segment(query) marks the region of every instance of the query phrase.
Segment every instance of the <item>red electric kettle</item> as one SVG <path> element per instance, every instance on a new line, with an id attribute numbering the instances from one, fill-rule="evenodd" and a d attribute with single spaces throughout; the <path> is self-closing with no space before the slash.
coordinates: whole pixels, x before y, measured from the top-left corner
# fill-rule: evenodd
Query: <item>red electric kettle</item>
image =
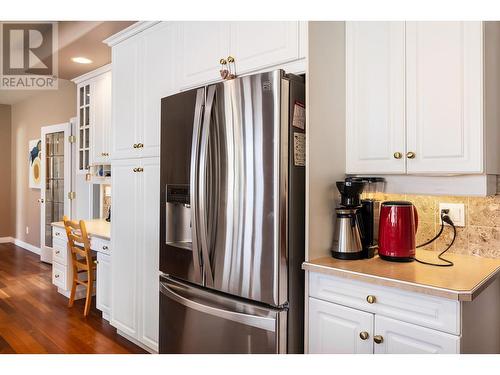
<path id="1" fill-rule="evenodd" d="M 378 245 L 378 254 L 383 260 L 405 262 L 414 260 L 416 249 L 416 233 L 418 225 L 418 216 L 416 208 L 411 202 L 403 201 L 386 201 L 381 204 L 380 215 Z"/>

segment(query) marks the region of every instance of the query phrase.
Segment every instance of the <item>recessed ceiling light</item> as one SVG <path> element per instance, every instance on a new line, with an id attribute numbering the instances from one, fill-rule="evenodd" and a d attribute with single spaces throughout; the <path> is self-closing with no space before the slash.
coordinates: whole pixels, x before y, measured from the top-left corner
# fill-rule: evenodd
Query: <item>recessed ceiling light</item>
<path id="1" fill-rule="evenodd" d="M 71 58 L 71 60 L 76 63 L 83 64 L 88 64 L 92 63 L 92 60 L 89 59 L 84 57 L 75 57 Z"/>

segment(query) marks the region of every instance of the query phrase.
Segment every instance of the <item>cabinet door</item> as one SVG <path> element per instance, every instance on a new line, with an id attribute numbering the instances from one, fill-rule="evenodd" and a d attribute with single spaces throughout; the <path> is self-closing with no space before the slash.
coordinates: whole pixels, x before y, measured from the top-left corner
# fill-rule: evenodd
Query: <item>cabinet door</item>
<path id="1" fill-rule="evenodd" d="M 140 298 L 137 283 L 138 285 L 139 262 L 141 258 L 140 245 L 140 237 L 142 217 L 142 211 L 139 206 L 140 188 L 140 173 L 134 172 L 134 168 L 140 167 L 137 160 L 121 160 L 112 162 L 113 205 L 111 235 L 113 254 L 113 263 L 111 272 L 112 288 L 111 299 L 112 303 L 111 318 L 111 324 L 128 335 L 138 338 L 138 305 Z"/>
<path id="2" fill-rule="evenodd" d="M 220 58 L 226 59 L 229 54 L 229 22 L 212 22 L 208 21 L 204 22 L 197 21 L 195 22 L 180 22 L 177 26 L 177 35 L 176 40 L 178 63 L 177 61 L 179 85 L 181 89 L 198 86 L 221 79 L 219 72 L 220 68 Z"/>
<path id="3" fill-rule="evenodd" d="M 159 156 L 160 152 L 160 116 L 161 98 L 175 93 L 174 76 L 175 69 L 174 62 L 175 55 L 174 44 L 174 23 L 163 22 L 143 32 L 142 40 L 143 48 L 141 67 L 144 76 L 142 82 L 144 86 L 142 99 L 142 122 L 143 126 L 141 132 L 140 141 L 144 146 L 141 151 L 141 157 L 150 157 Z"/>
<path id="4" fill-rule="evenodd" d="M 482 173 L 482 128 L 482 22 L 445 22 L 408 22 L 406 27 L 407 71 L 407 132 L 408 151 L 415 153 L 415 158 L 406 160 L 408 173 Z"/>
<path id="5" fill-rule="evenodd" d="M 442 332 L 395 320 L 381 316 L 375 314 L 375 326 L 374 335 L 381 336 L 382 340 L 380 344 L 374 343 L 374 350 L 375 354 L 435 354 L 439 353 L 446 354 L 458 354 L 460 351 L 460 337 Z"/>
<path id="6" fill-rule="evenodd" d="M 234 57 L 238 74 L 242 74 L 298 59 L 299 55 L 299 22 L 295 21 L 241 21 L 230 23 L 230 55 Z"/>
<path id="7" fill-rule="evenodd" d="M 108 317 L 110 313 L 111 299 L 111 267 L 110 256 L 102 253 L 97 253 L 97 265 L 96 288 L 96 305 L 97 309 L 101 310 Z"/>
<path id="8" fill-rule="evenodd" d="M 141 271 L 140 269 L 141 300 L 140 304 L 142 308 L 141 317 L 141 328 L 140 341 L 157 352 L 158 348 L 159 296 L 159 280 L 158 276 L 159 268 L 159 221 L 160 199 L 160 179 L 159 158 L 142 159 L 141 187 L 142 185 L 141 194 L 142 194 L 140 207 L 141 212 L 140 217 L 142 221 L 136 229 L 141 231 Z"/>
<path id="9" fill-rule="evenodd" d="M 141 95 L 139 84 L 140 77 L 139 73 L 140 38 L 131 38 L 113 47 L 112 51 L 113 71 L 112 90 L 113 94 L 112 105 L 112 148 L 111 157 L 114 159 L 120 159 L 138 157 L 141 150 L 132 146 L 138 143 L 140 125 L 138 102 Z"/>
<path id="10" fill-rule="evenodd" d="M 93 117 L 91 137 L 91 144 L 92 160 L 93 164 L 110 164 L 110 140 L 111 118 L 111 72 L 108 72 L 101 75 L 94 80 L 92 84 L 93 91 L 92 102 L 92 107 Z"/>
<path id="11" fill-rule="evenodd" d="M 405 37 L 405 22 L 377 22 L 346 22 L 346 89 L 347 93 L 346 104 L 346 173 L 405 173 Z"/>
<path id="12" fill-rule="evenodd" d="M 312 298 L 309 298 L 309 353 L 314 354 L 371 354 L 373 351 L 373 342 L 372 338 L 373 326 L 373 314 L 368 313 Z M 363 339 L 360 335 L 365 332 L 368 335 Z"/>

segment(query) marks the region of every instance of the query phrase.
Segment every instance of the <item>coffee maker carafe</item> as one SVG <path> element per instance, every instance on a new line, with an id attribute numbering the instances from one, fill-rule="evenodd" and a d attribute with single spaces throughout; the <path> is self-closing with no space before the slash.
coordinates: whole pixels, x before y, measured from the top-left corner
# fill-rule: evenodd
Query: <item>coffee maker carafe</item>
<path id="1" fill-rule="evenodd" d="M 385 180 L 378 178 L 363 178 L 349 177 L 342 181 L 338 181 L 336 185 L 341 195 L 341 200 L 340 205 L 336 210 L 335 240 L 331 255 L 335 258 L 349 260 L 367 258 L 373 257 L 377 243 L 380 202 L 374 199 L 361 199 L 361 195 L 366 185 L 371 186 Z"/>

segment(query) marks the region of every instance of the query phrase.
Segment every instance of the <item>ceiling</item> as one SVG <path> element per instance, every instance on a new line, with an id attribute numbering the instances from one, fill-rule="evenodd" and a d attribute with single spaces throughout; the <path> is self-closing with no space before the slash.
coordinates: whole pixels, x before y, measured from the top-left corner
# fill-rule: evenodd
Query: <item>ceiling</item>
<path id="1" fill-rule="evenodd" d="M 59 77 L 63 79 L 71 79 L 107 64 L 111 62 L 111 49 L 102 41 L 112 35 L 135 23 L 130 21 L 115 21 L 97 22 L 75 21 L 58 22 L 59 44 L 58 62 L 59 64 Z M 72 61 L 71 57 L 85 57 L 93 61 L 91 64 L 79 64 Z"/>
<path id="2" fill-rule="evenodd" d="M 112 35 L 124 29 L 134 23 L 134 21 L 58 21 L 58 77 L 62 79 L 70 80 L 111 62 L 111 49 L 102 41 Z M 33 90 L 0 90 L 0 104 L 14 104 L 40 92 Z M 71 57 L 84 57 L 93 61 L 89 64 L 79 64 L 72 61 Z"/>

